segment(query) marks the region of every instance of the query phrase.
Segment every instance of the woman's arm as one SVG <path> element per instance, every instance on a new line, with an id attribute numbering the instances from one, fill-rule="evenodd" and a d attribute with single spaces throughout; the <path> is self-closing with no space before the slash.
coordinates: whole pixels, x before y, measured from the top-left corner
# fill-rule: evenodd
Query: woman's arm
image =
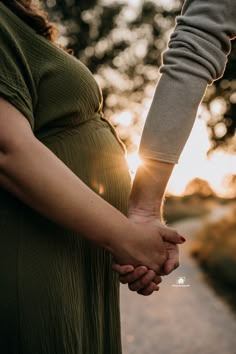
<path id="1" fill-rule="evenodd" d="M 5 100 L 0 97 L 0 186 L 6 189 L 28 205 L 49 219 L 81 235 L 87 239 L 110 251 L 121 264 L 146 265 L 157 272 L 166 259 L 166 254 L 161 235 L 158 235 L 159 229 L 153 226 L 149 227 L 135 224 L 90 189 L 60 160 L 34 136 L 27 120 L 17 109 Z M 178 236 L 173 233 L 173 238 L 179 240 Z"/>
<path id="2" fill-rule="evenodd" d="M 0 185 L 15 195 L 24 202 L 48 218 L 75 232 L 84 233 L 87 238 L 109 248 L 109 243 L 115 236 L 116 224 L 124 225 L 124 232 L 127 225 L 126 219 L 122 214 L 118 212 L 91 190 L 45 146 L 38 140 L 34 136 L 28 122 L 11 104 L 0 98 Z M 107 223 L 103 223 L 107 212 L 113 217 L 113 223 L 109 222 L 110 218 L 107 218 Z"/>

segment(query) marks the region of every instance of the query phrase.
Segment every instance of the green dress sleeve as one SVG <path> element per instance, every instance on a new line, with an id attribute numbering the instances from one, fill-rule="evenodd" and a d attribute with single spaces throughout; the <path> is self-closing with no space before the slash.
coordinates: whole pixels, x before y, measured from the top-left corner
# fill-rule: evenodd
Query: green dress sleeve
<path id="1" fill-rule="evenodd" d="M 32 75 L 29 64 L 25 55 L 24 52 L 23 46 L 20 39 L 14 31 L 1 19 L 0 24 L 0 95 L 13 105 L 24 115 L 31 125 L 32 131 L 34 128 L 34 121 L 32 93 L 35 91 Z"/>

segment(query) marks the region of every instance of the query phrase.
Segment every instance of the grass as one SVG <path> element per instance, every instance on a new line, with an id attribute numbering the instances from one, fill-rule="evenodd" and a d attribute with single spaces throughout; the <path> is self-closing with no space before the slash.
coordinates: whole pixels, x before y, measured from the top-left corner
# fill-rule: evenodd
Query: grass
<path id="1" fill-rule="evenodd" d="M 195 196 L 191 196 L 177 197 L 172 196 L 166 198 L 164 209 L 164 218 L 167 223 L 173 223 L 180 220 L 188 218 L 199 217 L 206 215 L 212 208 L 212 198 L 203 198 Z"/>
<path id="2" fill-rule="evenodd" d="M 234 310 L 236 310 L 236 203 L 234 203 L 229 214 L 219 221 L 211 222 L 207 222 L 202 230 L 198 234 L 194 243 L 193 244 L 191 252 L 192 256 L 197 260 L 207 276 L 207 279 L 219 294 L 225 297 Z"/>

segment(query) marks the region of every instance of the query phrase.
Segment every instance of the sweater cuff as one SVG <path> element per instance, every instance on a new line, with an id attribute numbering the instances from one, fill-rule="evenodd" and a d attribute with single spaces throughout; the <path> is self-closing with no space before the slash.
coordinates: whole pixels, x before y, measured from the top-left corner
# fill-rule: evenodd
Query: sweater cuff
<path id="1" fill-rule="evenodd" d="M 198 108 L 207 87 L 207 81 L 203 79 L 190 74 L 181 74 L 176 78 L 165 73 L 161 77 L 156 89 L 155 93 L 147 119 L 144 128 L 140 145 L 140 156 L 150 158 L 169 163 L 176 163 L 188 138 L 194 123 Z"/>

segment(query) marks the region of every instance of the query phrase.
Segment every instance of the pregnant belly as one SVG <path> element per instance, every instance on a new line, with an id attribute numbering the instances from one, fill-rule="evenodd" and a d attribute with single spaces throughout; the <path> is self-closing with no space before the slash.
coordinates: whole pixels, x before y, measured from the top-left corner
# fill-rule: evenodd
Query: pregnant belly
<path id="1" fill-rule="evenodd" d="M 63 346 L 66 341 L 67 336 L 75 341 L 74 332 L 84 340 L 84 328 L 90 328 L 86 322 L 87 317 L 98 332 L 97 323 L 101 326 L 98 333 L 103 333 L 105 320 L 108 330 L 113 324 L 114 318 L 118 318 L 118 295 L 117 279 L 111 269 L 111 256 L 106 251 L 87 242 L 81 237 L 51 222 L 24 205 L 8 193 L 0 190 L 0 284 L 1 288 L 0 297 L 0 316 L 4 325 L 1 329 L 3 333 L 2 338 L 9 344 L 12 337 L 17 338 L 18 332 L 23 336 L 21 342 L 26 344 L 30 340 L 36 349 L 38 338 L 42 338 L 42 343 L 53 337 L 57 332 Z M 79 178 L 103 198 L 123 213 L 127 213 L 127 204 L 131 184 L 123 148 L 106 123 L 100 120 L 89 122 L 47 137 L 42 142 L 62 160 Z M 95 308 L 101 315 L 98 321 L 92 321 Z M 20 308 L 20 328 L 17 322 Z M 117 315 L 110 316 L 111 311 L 117 311 Z M 38 350 L 31 349 L 29 353 L 34 353 Z M 103 317 L 105 313 L 109 314 L 108 318 Z M 54 177 L 54 170 L 50 172 Z M 88 334 L 88 343 L 91 338 Z M 75 190 L 75 195 L 80 192 Z"/>
<path id="2" fill-rule="evenodd" d="M 128 197 L 130 192 L 131 184 L 130 177 L 123 147 L 106 121 L 98 119 L 89 121 L 82 125 L 68 129 L 49 137 L 42 142 L 64 162 L 82 181 L 103 198 L 122 212 L 126 212 Z"/>

